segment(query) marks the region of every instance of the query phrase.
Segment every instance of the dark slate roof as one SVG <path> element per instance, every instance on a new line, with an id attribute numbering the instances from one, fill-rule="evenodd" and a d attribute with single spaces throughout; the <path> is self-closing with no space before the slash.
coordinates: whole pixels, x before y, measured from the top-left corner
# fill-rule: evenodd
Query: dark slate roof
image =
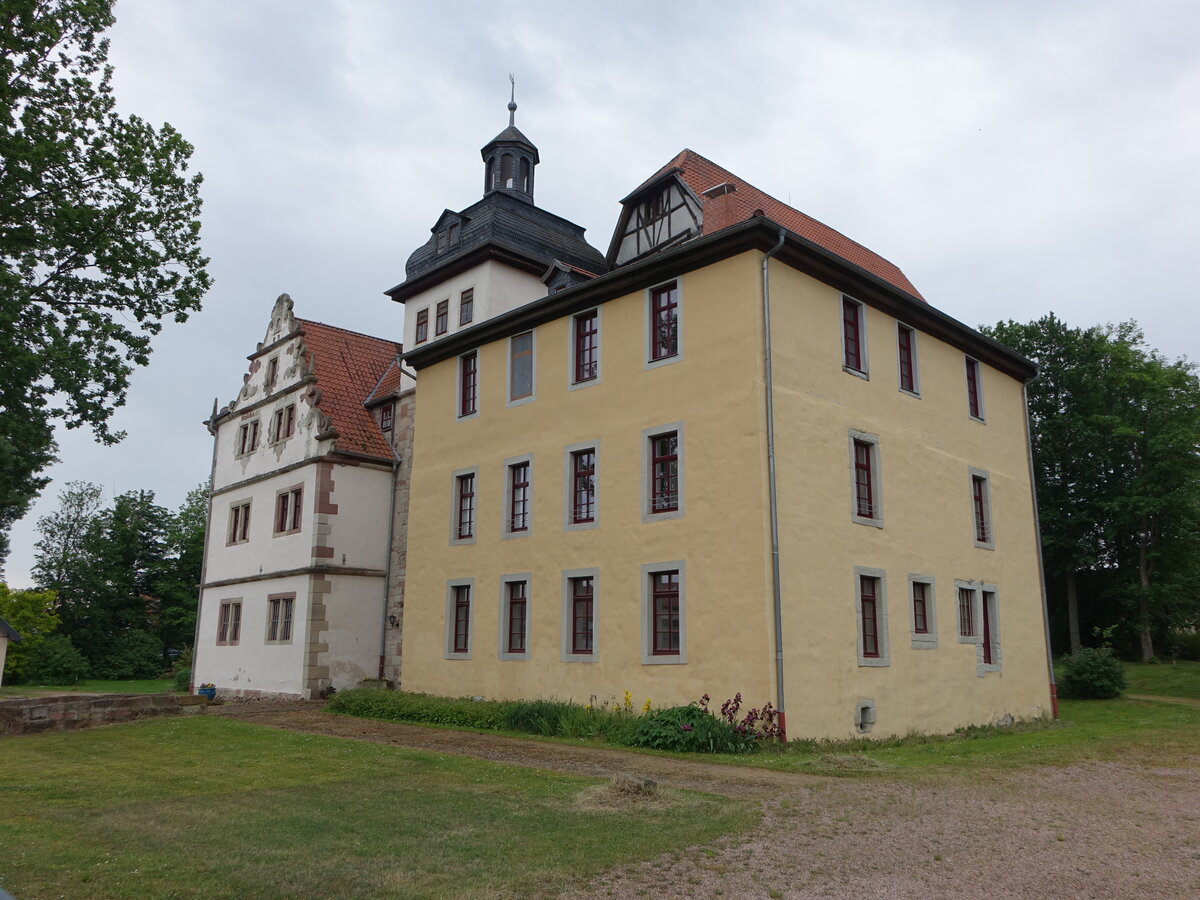
<path id="1" fill-rule="evenodd" d="M 406 264 L 406 283 L 464 257 L 486 245 L 493 245 L 538 264 L 541 272 L 557 259 L 590 272 L 602 273 L 608 270 L 603 254 L 584 240 L 584 228 L 502 191 L 493 191 L 458 214 L 465 221 L 458 245 L 438 255 L 436 234 L 411 254 Z"/>
<path id="2" fill-rule="evenodd" d="M 22 637 L 9 623 L 0 617 L 0 637 L 5 637 L 15 642 L 21 641 Z"/>
<path id="3" fill-rule="evenodd" d="M 507 143 L 520 143 L 532 151 L 537 162 L 538 152 L 536 146 L 514 125 L 510 125 L 497 135 L 483 148 L 481 152 L 486 155 L 489 149 L 498 144 Z"/>

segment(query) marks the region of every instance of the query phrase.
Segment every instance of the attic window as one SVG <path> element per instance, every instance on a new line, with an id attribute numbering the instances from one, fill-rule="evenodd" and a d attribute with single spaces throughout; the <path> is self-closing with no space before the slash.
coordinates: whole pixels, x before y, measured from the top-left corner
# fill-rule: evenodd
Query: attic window
<path id="1" fill-rule="evenodd" d="M 437 233 L 437 253 L 442 253 L 459 244 L 460 227 L 460 223 L 451 223 L 448 227 Z"/>

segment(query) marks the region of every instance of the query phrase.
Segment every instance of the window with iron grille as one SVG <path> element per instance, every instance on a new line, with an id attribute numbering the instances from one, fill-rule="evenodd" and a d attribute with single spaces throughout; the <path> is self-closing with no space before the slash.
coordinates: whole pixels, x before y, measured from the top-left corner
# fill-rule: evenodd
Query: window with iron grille
<path id="1" fill-rule="evenodd" d="M 509 466 L 509 509 L 508 532 L 523 532 L 529 530 L 530 518 L 530 463 L 522 462 Z"/>
<path id="2" fill-rule="evenodd" d="M 221 602 L 219 613 L 216 643 L 220 645 L 235 645 L 239 643 L 240 635 L 241 612 L 242 604 L 240 600 L 230 600 Z"/>
<path id="3" fill-rule="evenodd" d="M 959 587 L 958 592 L 958 604 L 959 636 L 964 637 L 974 637 L 976 633 L 975 628 L 974 603 L 975 591 L 969 588 Z"/>
<path id="4" fill-rule="evenodd" d="M 267 642 L 287 642 L 291 640 L 292 635 L 295 594 L 268 595 L 268 615 Z"/>
<path id="5" fill-rule="evenodd" d="M 875 510 L 872 460 L 873 450 L 872 445 L 862 440 L 854 440 L 854 460 L 857 515 L 870 519 L 875 518 Z"/>
<path id="6" fill-rule="evenodd" d="M 678 570 L 651 573 L 652 639 L 652 653 L 656 655 L 680 655 L 680 575 Z"/>
<path id="7" fill-rule="evenodd" d="M 976 546 L 993 547 L 993 537 L 990 519 L 990 506 L 989 481 L 986 475 L 980 474 L 971 474 L 972 505 Z"/>
<path id="8" fill-rule="evenodd" d="M 474 536 L 475 513 L 475 474 L 465 474 L 457 477 L 457 509 L 455 534 L 457 539 L 467 539 Z"/>
<path id="9" fill-rule="evenodd" d="M 679 294 L 677 281 L 651 289 L 650 312 L 650 361 L 653 362 L 677 356 L 679 351 Z"/>
<path id="10" fill-rule="evenodd" d="M 574 369 L 573 380 L 576 384 L 597 379 L 599 372 L 599 317 L 597 309 L 574 316 Z"/>
<path id="11" fill-rule="evenodd" d="M 678 457 L 679 440 L 677 432 L 670 432 L 650 437 L 651 475 L 651 492 L 649 513 L 654 514 L 679 510 L 679 480 Z"/>

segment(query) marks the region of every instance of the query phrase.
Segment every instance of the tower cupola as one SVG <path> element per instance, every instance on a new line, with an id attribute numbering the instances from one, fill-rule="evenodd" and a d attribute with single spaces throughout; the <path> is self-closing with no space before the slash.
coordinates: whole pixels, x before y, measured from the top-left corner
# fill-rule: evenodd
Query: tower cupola
<path id="1" fill-rule="evenodd" d="M 534 169 L 539 161 L 538 150 L 515 125 L 515 112 L 517 108 L 514 82 L 509 105 L 509 125 L 481 150 L 485 166 L 485 177 L 484 194 L 501 191 L 532 203 L 534 192 Z"/>

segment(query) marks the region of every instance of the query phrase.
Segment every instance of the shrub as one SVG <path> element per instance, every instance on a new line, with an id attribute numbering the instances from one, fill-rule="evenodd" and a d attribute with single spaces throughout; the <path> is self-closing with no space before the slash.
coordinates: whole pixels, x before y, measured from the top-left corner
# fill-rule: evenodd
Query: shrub
<path id="1" fill-rule="evenodd" d="M 507 704 L 497 701 L 477 701 L 470 698 L 448 698 L 425 694 L 364 689 L 354 689 L 336 693 L 327 706 L 330 711 L 390 721 L 412 722 L 491 730 L 498 730 L 505 727 L 504 709 Z"/>
<path id="2" fill-rule="evenodd" d="M 187 648 L 178 656 L 172 665 L 172 675 L 175 691 L 186 692 L 190 683 L 193 654 L 191 648 Z"/>
<path id="3" fill-rule="evenodd" d="M 28 682 L 36 684 L 57 685 L 76 684 L 90 673 L 88 663 L 65 635 L 52 635 L 42 640 L 31 652 L 25 664 L 25 677 Z"/>
<path id="4" fill-rule="evenodd" d="M 1173 656 L 1178 659 L 1194 661 L 1200 661 L 1200 632 L 1185 632 L 1180 631 L 1171 633 L 1169 640 Z"/>
<path id="5" fill-rule="evenodd" d="M 147 632 L 133 629 L 126 629 L 114 635 L 112 642 L 93 666 L 96 677 L 114 680 L 123 680 L 158 677 L 164 670 L 162 643 L 157 637 Z"/>
<path id="6" fill-rule="evenodd" d="M 1119 696 L 1127 684 L 1123 667 L 1109 648 L 1083 648 L 1066 659 L 1059 689 L 1061 696 L 1079 699 L 1111 699 Z"/>
<path id="7" fill-rule="evenodd" d="M 649 712 L 638 719 L 629 742 L 632 746 L 687 752 L 724 752 L 731 753 L 748 752 L 754 749 L 755 737 L 744 733 L 740 734 L 732 724 L 718 718 L 696 703 Z"/>

